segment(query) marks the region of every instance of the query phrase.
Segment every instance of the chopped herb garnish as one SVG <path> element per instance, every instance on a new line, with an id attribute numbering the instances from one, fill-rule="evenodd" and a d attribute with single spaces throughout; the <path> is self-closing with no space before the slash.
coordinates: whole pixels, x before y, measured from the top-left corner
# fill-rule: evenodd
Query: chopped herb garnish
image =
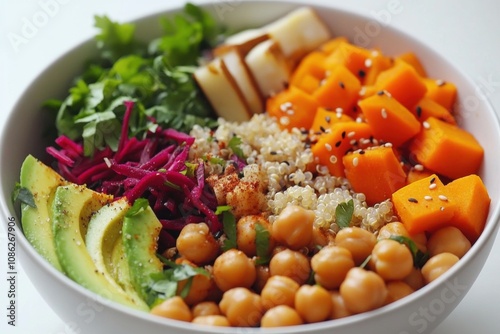
<path id="1" fill-rule="evenodd" d="M 18 201 L 31 207 L 36 208 L 36 204 L 34 200 L 34 197 L 30 190 L 24 187 L 21 187 L 20 183 L 16 183 L 15 187 L 12 194 L 12 201 L 14 202 Z"/>
<path id="2" fill-rule="evenodd" d="M 269 257 L 270 249 L 270 234 L 269 230 L 262 225 L 257 223 L 255 226 L 255 240 L 257 257 L 256 264 L 261 265 L 268 264 L 270 260 L 270 255 Z"/>
<path id="3" fill-rule="evenodd" d="M 237 136 L 234 136 L 229 140 L 228 145 L 228 146 L 237 157 L 244 159 L 245 157 L 243 152 L 241 148 L 242 140 L 241 138 Z"/>
<path id="4" fill-rule="evenodd" d="M 406 245 L 408 247 L 412 254 L 414 263 L 414 267 L 418 268 L 422 268 L 429 258 L 429 254 L 425 252 L 425 253 L 420 250 L 417 246 L 413 240 L 405 236 L 393 235 L 389 237 L 389 239 L 397 241 L 402 244 Z"/>
<path id="5" fill-rule="evenodd" d="M 126 215 L 127 217 L 131 217 L 135 216 L 146 209 L 149 205 L 149 203 L 147 199 L 142 198 L 138 198 L 133 204 L 131 208 L 127 211 Z"/>
<path id="6" fill-rule="evenodd" d="M 225 205 L 221 206 L 217 206 L 215 213 L 217 215 L 219 215 L 223 213 L 231 210 L 232 208 L 233 207 L 228 205 Z"/>
<path id="7" fill-rule="evenodd" d="M 354 211 L 354 202 L 352 199 L 347 202 L 339 203 L 335 210 L 336 222 L 338 226 L 342 229 L 350 226 L 350 222 L 351 222 Z"/>
<path id="8" fill-rule="evenodd" d="M 236 220 L 234 215 L 229 211 L 225 211 L 221 214 L 223 214 L 223 229 L 226 236 L 222 249 L 226 251 L 230 249 L 237 248 L 237 243 L 236 239 L 237 237 L 236 224 Z"/>

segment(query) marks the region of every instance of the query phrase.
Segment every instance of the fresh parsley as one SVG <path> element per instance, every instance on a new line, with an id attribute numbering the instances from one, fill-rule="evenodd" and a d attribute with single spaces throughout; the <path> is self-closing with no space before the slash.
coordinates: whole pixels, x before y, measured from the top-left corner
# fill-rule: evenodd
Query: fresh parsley
<path id="1" fill-rule="evenodd" d="M 244 159 L 245 157 L 243 152 L 241 148 L 242 140 L 241 138 L 235 135 L 229 140 L 228 145 L 228 146 L 237 157 Z"/>
<path id="2" fill-rule="evenodd" d="M 105 16 L 95 16 L 95 26 L 98 30 L 96 40 L 99 56 L 89 61 L 84 70 L 75 80 L 66 97 L 62 100 L 50 100 L 43 104 L 45 108 L 56 112 L 56 121 L 57 135 L 65 135 L 75 141 L 83 140 L 84 145 L 84 154 L 91 157 L 95 151 L 108 147 L 116 151 L 121 133 L 120 128 L 125 111 L 124 102 L 128 100 L 134 101 L 134 111 L 129 126 L 129 137 L 143 137 L 156 126 L 187 132 L 196 124 L 213 128 L 216 124 L 213 109 L 197 85 L 192 75 L 203 52 L 216 44 L 224 30 L 208 13 L 195 5 L 187 3 L 183 11 L 161 21 L 164 28 L 164 35 L 147 44 L 139 42 L 135 36 L 135 25 L 128 23 L 117 23 Z"/>
<path id="3" fill-rule="evenodd" d="M 21 186 L 20 183 L 16 183 L 15 187 L 12 193 L 12 200 L 13 202 L 20 201 L 20 202 L 33 208 L 37 208 L 32 192 L 28 189 L 24 187 Z"/>
<path id="4" fill-rule="evenodd" d="M 255 226 L 255 236 L 256 252 L 257 256 L 256 263 L 258 265 L 264 265 L 269 263 L 270 259 L 270 234 L 269 230 L 262 225 L 257 223 Z"/>
<path id="5" fill-rule="evenodd" d="M 354 203 L 352 199 L 347 202 L 339 203 L 335 211 L 336 222 L 338 226 L 342 229 L 343 228 L 349 227 L 351 222 L 354 211 Z"/>
<path id="6" fill-rule="evenodd" d="M 237 248 L 237 236 L 236 219 L 234 215 L 233 215 L 231 211 L 224 211 L 222 214 L 223 226 L 223 230 L 226 236 L 222 248 L 225 252 L 230 249 Z"/>

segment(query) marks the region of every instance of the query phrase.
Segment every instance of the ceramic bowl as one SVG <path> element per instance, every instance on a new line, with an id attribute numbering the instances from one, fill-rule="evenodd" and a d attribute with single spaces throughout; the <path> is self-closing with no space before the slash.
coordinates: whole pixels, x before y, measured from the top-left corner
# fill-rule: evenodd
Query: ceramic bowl
<path id="1" fill-rule="evenodd" d="M 14 217 L 17 223 L 17 241 L 21 263 L 34 285 L 49 305 L 77 333 L 160 333 L 183 334 L 208 333 L 334 333 L 338 334 L 361 333 L 392 333 L 401 334 L 430 332 L 452 311 L 465 295 L 477 277 L 490 252 L 499 226 L 500 173 L 495 169 L 498 164 L 497 150 L 500 145 L 500 131 L 498 119 L 486 100 L 476 97 L 474 83 L 455 66 L 421 42 L 381 22 L 330 6 L 316 6 L 318 13 L 330 28 L 334 35 L 346 37 L 363 47 L 378 47 L 388 55 L 411 51 L 415 51 L 432 77 L 454 82 L 458 88 L 457 118 L 461 126 L 475 135 L 485 150 L 485 158 L 480 174 L 489 191 L 492 200 L 490 212 L 484 232 L 471 249 L 454 267 L 438 279 L 407 297 L 379 309 L 338 320 L 285 328 L 266 330 L 255 328 L 207 328 L 157 317 L 116 304 L 100 297 L 80 286 L 53 268 L 34 250 L 22 234 L 18 212 L 11 202 L 11 193 L 19 177 L 20 165 L 29 153 L 42 157 L 44 153 L 43 130 L 46 119 L 40 111 L 41 103 L 48 98 L 63 97 L 72 79 L 81 69 L 84 62 L 96 52 L 93 40 L 84 42 L 57 59 L 30 84 L 10 113 L 3 130 L 0 148 L 1 207 L 5 217 Z M 238 1 L 232 6 L 221 6 L 221 1 L 204 4 L 223 23 L 234 28 L 242 28 L 259 26 L 282 16 L 296 7 L 306 5 L 307 2 L 282 2 Z M 149 40 L 160 34 L 159 17 L 172 12 L 163 12 L 136 20 L 138 37 Z"/>

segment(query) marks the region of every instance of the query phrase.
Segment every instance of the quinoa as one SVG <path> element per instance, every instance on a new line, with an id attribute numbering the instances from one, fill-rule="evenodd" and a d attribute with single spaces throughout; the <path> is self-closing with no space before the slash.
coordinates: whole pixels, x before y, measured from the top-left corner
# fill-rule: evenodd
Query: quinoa
<path id="1" fill-rule="evenodd" d="M 347 178 L 332 176 L 325 166 L 318 166 L 314 172 L 307 169 L 315 159 L 308 144 L 309 133 L 295 128 L 290 131 L 282 130 L 276 120 L 264 113 L 254 115 L 248 122 L 238 123 L 229 122 L 223 119 L 218 120 L 219 125 L 215 131 L 195 125 L 190 134 L 195 140 L 190 152 L 190 159 L 203 159 L 206 163 L 206 173 L 212 175 L 222 175 L 226 167 L 221 161 L 228 161 L 233 153 L 227 145 L 233 136 L 241 138 L 240 148 L 246 158 L 246 164 L 259 166 L 262 177 L 261 183 L 265 185 L 265 193 L 267 205 L 263 213 L 272 223 L 287 205 L 298 205 L 315 212 L 315 225 L 336 232 L 340 229 L 336 223 L 335 212 L 338 204 L 353 200 L 354 206 L 352 225 L 361 227 L 375 233 L 385 224 L 395 220 L 392 202 L 387 200 L 371 207 L 367 205 L 364 194 L 354 192 Z"/>

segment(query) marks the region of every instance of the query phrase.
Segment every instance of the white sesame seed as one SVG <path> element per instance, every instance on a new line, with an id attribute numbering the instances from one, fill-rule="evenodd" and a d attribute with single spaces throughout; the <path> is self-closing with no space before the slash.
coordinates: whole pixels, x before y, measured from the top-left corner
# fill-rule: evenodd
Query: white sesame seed
<path id="1" fill-rule="evenodd" d="M 430 129 L 430 124 L 426 121 L 425 120 L 422 124 L 425 129 Z"/>
<path id="2" fill-rule="evenodd" d="M 328 143 L 325 143 L 325 148 L 327 151 L 331 151 L 332 150 L 332 146 Z"/>
<path id="3" fill-rule="evenodd" d="M 377 50 L 372 50 L 371 52 L 371 56 L 374 57 L 380 56 L 379 55 L 379 51 Z"/>
<path id="4" fill-rule="evenodd" d="M 360 141 L 361 143 L 366 145 L 371 143 L 371 140 L 369 139 L 361 139 Z"/>
<path id="5" fill-rule="evenodd" d="M 415 164 L 413 168 L 418 171 L 422 171 L 424 170 L 424 166 L 420 164 Z"/>
<path id="6" fill-rule="evenodd" d="M 448 201 L 448 198 L 444 195 L 439 195 L 438 198 L 443 201 Z"/>
<path id="7" fill-rule="evenodd" d="M 359 162 L 358 157 L 354 157 L 352 163 L 355 168 L 357 166 Z"/>
<path id="8" fill-rule="evenodd" d="M 432 190 L 437 188 L 437 184 L 435 183 L 433 183 L 429 185 L 429 189 Z"/>
<path id="9" fill-rule="evenodd" d="M 350 131 L 352 132 L 347 133 L 347 137 L 350 138 L 354 137 L 355 135 L 355 131 Z"/>
<path id="10" fill-rule="evenodd" d="M 387 97 L 392 98 L 392 95 L 389 91 L 385 90 L 384 89 L 384 93 Z"/>
<path id="11" fill-rule="evenodd" d="M 353 138 L 350 142 L 350 145 L 355 145 L 357 141 L 354 139 Z"/>
<path id="12" fill-rule="evenodd" d="M 341 112 L 337 112 L 336 115 L 337 119 L 341 119 L 343 115 L 343 113 Z"/>
<path id="13" fill-rule="evenodd" d="M 385 108 L 382 108 L 381 110 L 381 114 L 382 118 L 386 119 L 388 116 L 387 112 Z"/>
<path id="14" fill-rule="evenodd" d="M 432 197 L 428 195 L 424 196 L 424 199 L 427 201 L 431 201 L 432 199 Z"/>
<path id="15" fill-rule="evenodd" d="M 360 96 L 364 96 L 366 93 L 366 86 L 362 86 L 359 92 L 359 94 Z"/>
<path id="16" fill-rule="evenodd" d="M 335 112 L 339 113 L 343 113 L 344 110 L 342 109 L 344 108 L 338 107 L 335 109 Z"/>
<path id="17" fill-rule="evenodd" d="M 288 109 L 286 113 L 289 115 L 294 115 L 294 113 L 295 113 L 293 109 L 289 109 L 289 111 Z"/>
<path id="18" fill-rule="evenodd" d="M 444 82 L 446 81 L 439 79 L 437 80 L 435 81 L 437 82 L 435 82 L 437 86 L 442 86 L 446 83 Z"/>
<path id="19" fill-rule="evenodd" d="M 286 125 L 290 124 L 290 119 L 288 117 L 284 116 L 283 116 L 281 117 L 280 118 L 280 124 L 282 125 Z"/>
<path id="20" fill-rule="evenodd" d="M 283 112 L 285 112 L 292 107 L 292 103 L 290 102 L 285 102 L 280 105 L 280 110 Z"/>
<path id="21" fill-rule="evenodd" d="M 357 117 L 356 120 L 357 123 L 362 123 L 363 121 L 364 120 L 360 117 Z"/>
<path id="22" fill-rule="evenodd" d="M 389 142 L 388 142 L 384 144 L 384 147 L 391 148 L 393 147 L 393 144 Z"/>
<path id="23" fill-rule="evenodd" d="M 440 211 L 444 211 L 446 209 L 444 207 L 440 207 Z"/>
<path id="24" fill-rule="evenodd" d="M 331 155 L 329 159 L 330 163 L 335 164 L 338 160 L 336 156 L 335 155 Z"/>
<path id="25" fill-rule="evenodd" d="M 366 65 L 364 66 L 368 68 L 372 66 L 372 60 L 369 58 L 367 58 L 364 63 Z"/>

